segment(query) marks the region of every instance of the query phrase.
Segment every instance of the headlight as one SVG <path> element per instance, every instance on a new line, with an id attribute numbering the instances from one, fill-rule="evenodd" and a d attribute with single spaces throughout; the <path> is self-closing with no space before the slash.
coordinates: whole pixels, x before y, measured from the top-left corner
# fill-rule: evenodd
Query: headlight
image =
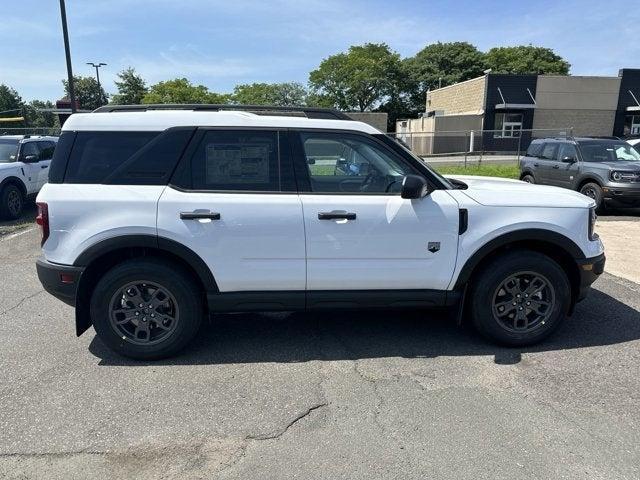
<path id="1" fill-rule="evenodd" d="M 610 175 L 612 180 L 618 182 L 631 182 L 635 180 L 636 176 L 634 172 L 622 171 L 612 171 Z"/>
<path id="2" fill-rule="evenodd" d="M 598 239 L 599 238 L 597 234 L 595 232 L 595 226 L 597 217 L 596 212 L 596 208 L 594 207 L 589 209 L 588 226 L 588 237 L 590 241 L 594 241 Z"/>

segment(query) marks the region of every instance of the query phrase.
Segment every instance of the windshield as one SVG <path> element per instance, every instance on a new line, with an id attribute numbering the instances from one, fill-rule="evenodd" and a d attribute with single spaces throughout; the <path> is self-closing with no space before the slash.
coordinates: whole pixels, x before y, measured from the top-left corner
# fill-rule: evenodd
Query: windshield
<path id="1" fill-rule="evenodd" d="M 12 140 L 0 139 L 0 163 L 6 163 L 13 162 L 16 160 L 18 149 L 18 140 Z"/>
<path id="2" fill-rule="evenodd" d="M 625 161 L 640 161 L 640 153 L 634 148 L 626 142 L 585 142 L 580 144 L 583 158 L 585 162 L 602 162 Z"/>

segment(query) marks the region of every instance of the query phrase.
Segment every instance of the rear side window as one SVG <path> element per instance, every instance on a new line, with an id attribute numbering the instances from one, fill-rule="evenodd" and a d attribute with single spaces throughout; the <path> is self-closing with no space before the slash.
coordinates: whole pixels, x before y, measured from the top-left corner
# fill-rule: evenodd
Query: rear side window
<path id="1" fill-rule="evenodd" d="M 543 144 L 541 143 L 532 143 L 529 147 L 526 153 L 526 156 L 533 157 L 539 157 L 542 149 Z"/>
<path id="2" fill-rule="evenodd" d="M 548 160 L 556 160 L 557 151 L 558 145 L 557 143 L 545 143 L 540 155 L 540 158 Z"/>
<path id="3" fill-rule="evenodd" d="M 48 160 L 52 159 L 55 147 L 55 143 L 51 141 L 44 142 L 38 142 L 40 147 L 40 151 L 39 160 Z"/>
<path id="4" fill-rule="evenodd" d="M 105 179 L 104 183 L 124 185 L 154 185 L 167 183 L 177 163 L 181 157 L 195 130 L 194 128 L 174 128 L 164 132 L 141 148 Z"/>
<path id="5" fill-rule="evenodd" d="M 106 178 L 144 146 L 157 136 L 159 132 L 78 132 L 75 141 L 68 163 L 65 178 L 65 183 L 93 184 L 98 183 L 103 183 Z"/>
<path id="6" fill-rule="evenodd" d="M 280 161 L 278 132 L 260 131 L 210 130 L 205 132 L 201 141 L 191 161 L 191 182 L 194 189 L 199 190 L 224 191 L 248 191 L 275 192 L 281 190 L 280 179 Z"/>
<path id="7" fill-rule="evenodd" d="M 49 183 L 62 183 L 63 181 L 70 153 L 76 136 L 76 132 L 63 132 L 60 137 L 54 151 L 53 157 L 49 171 Z"/>

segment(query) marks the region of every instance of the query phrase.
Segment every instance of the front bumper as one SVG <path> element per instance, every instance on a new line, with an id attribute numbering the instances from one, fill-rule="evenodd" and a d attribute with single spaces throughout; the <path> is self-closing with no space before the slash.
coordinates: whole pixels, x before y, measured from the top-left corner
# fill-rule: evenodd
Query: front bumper
<path id="1" fill-rule="evenodd" d="M 604 271 L 606 259 L 605 254 L 603 253 L 595 257 L 577 260 L 577 262 L 580 274 L 580 282 L 578 294 L 576 301 L 580 301 L 585 298 L 589 291 L 590 287 L 595 281 Z"/>
<path id="2" fill-rule="evenodd" d="M 603 188 L 603 196 L 606 203 L 617 204 L 623 206 L 633 206 L 640 205 L 640 184 L 625 184 L 605 185 Z"/>
<path id="3" fill-rule="evenodd" d="M 57 264 L 49 262 L 41 257 L 36 262 L 36 267 L 39 280 L 47 292 L 71 306 L 75 306 L 77 290 L 80 279 L 85 267 L 77 267 Z"/>

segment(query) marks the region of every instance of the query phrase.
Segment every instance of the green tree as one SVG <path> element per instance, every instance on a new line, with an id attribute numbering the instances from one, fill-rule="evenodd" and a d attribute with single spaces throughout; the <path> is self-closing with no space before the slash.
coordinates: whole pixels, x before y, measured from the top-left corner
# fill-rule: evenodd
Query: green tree
<path id="1" fill-rule="evenodd" d="M 570 64 L 560 56 L 555 53 L 552 49 L 530 45 L 525 46 L 501 47 L 496 47 L 489 50 L 485 56 L 487 67 L 492 69 L 492 73 L 533 74 L 546 74 L 569 75 Z"/>
<path id="2" fill-rule="evenodd" d="M 0 113 L 0 117 L 15 117 L 21 115 L 21 110 L 23 106 L 23 103 L 22 99 L 16 90 L 4 84 L 0 84 L 0 112 L 7 112 L 5 113 Z"/>
<path id="3" fill-rule="evenodd" d="M 142 104 L 186 104 L 190 103 L 197 104 L 228 103 L 229 99 L 229 95 L 210 92 L 206 86 L 200 85 L 194 85 L 185 78 L 178 78 L 173 80 L 163 81 L 153 85 L 149 89 L 142 99 Z"/>
<path id="4" fill-rule="evenodd" d="M 331 56 L 321 62 L 318 68 L 310 73 L 309 82 L 314 95 L 313 99 L 329 103 L 340 110 L 356 110 L 363 111 L 370 110 L 379 105 L 394 94 L 396 73 L 401 69 L 400 55 L 393 51 L 385 43 L 379 44 L 368 43 L 363 45 L 350 47 L 347 53 L 342 53 Z"/>
<path id="5" fill-rule="evenodd" d="M 108 102 L 108 97 L 105 91 L 95 78 L 83 76 L 73 76 L 75 97 L 81 109 L 87 109 L 92 110 L 104 105 Z M 69 97 L 68 80 L 62 80 L 66 96 Z"/>
<path id="6" fill-rule="evenodd" d="M 51 101 L 33 100 L 24 106 L 25 117 L 25 123 L 27 127 L 48 128 L 59 128 L 59 121 L 57 115 L 50 112 L 41 111 L 44 109 L 52 109 L 56 106 Z"/>
<path id="7" fill-rule="evenodd" d="M 119 93 L 112 96 L 111 103 L 121 105 L 136 105 L 141 103 L 144 96 L 147 94 L 148 90 L 144 80 L 132 67 L 128 67 L 117 74 L 118 79 L 115 83 Z"/>
<path id="8" fill-rule="evenodd" d="M 307 97 L 307 93 L 306 88 L 302 84 L 294 82 L 288 83 L 262 83 L 242 84 L 235 86 L 232 98 L 233 103 L 249 105 L 301 106 L 306 105 Z"/>
<path id="9" fill-rule="evenodd" d="M 438 42 L 426 46 L 414 56 L 403 61 L 405 69 L 407 81 L 406 87 L 412 110 L 417 111 L 424 111 L 425 107 L 427 90 L 449 85 L 476 77 L 481 76 L 486 68 L 484 54 L 473 45 L 467 42 L 452 42 L 446 43 Z"/>

